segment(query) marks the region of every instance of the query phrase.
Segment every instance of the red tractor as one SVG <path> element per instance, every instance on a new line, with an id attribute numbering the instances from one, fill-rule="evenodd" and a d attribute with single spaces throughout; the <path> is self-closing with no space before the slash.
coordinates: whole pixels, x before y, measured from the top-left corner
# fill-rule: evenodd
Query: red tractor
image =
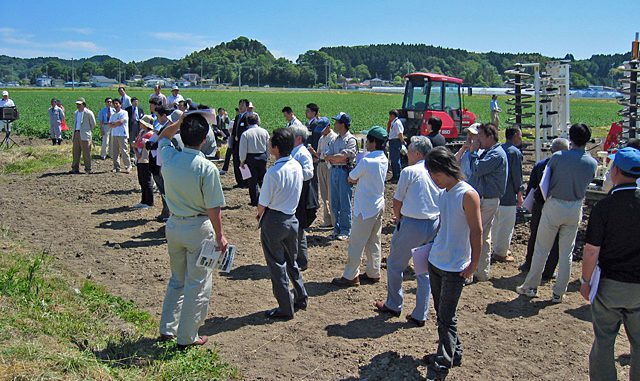
<path id="1" fill-rule="evenodd" d="M 438 74 L 415 72 L 405 75 L 406 84 L 402 108 L 399 112 L 405 128 L 405 136 L 409 138 L 415 135 L 428 135 L 427 122 L 430 117 L 439 117 L 442 121 L 442 126 L 440 132 L 449 142 L 460 140 L 463 134 L 463 129 L 475 123 L 476 116 L 463 107 L 461 91 L 462 79 Z"/>

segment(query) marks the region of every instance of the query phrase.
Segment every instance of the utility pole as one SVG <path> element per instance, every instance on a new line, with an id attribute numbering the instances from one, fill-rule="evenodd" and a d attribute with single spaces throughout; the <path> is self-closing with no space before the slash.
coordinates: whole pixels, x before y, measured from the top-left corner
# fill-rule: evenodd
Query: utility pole
<path id="1" fill-rule="evenodd" d="M 72 72 L 72 90 L 75 90 L 75 81 L 74 64 L 74 60 L 72 56 L 71 60 Z"/>
<path id="2" fill-rule="evenodd" d="M 201 88 L 203 87 L 202 85 L 204 77 L 203 79 L 203 71 L 204 63 L 204 59 L 202 59 L 201 64 L 201 73 L 200 80 Z"/>
<path id="3" fill-rule="evenodd" d="M 256 68 L 257 72 L 257 87 L 260 87 L 260 68 L 259 66 Z"/>
<path id="4" fill-rule="evenodd" d="M 238 88 L 240 92 L 241 90 L 241 85 L 242 87 L 241 80 L 241 65 L 238 65 Z"/>
<path id="5" fill-rule="evenodd" d="M 328 77 L 329 76 L 328 71 L 328 61 L 325 61 L 324 65 L 325 67 L 325 85 L 328 89 L 329 86 L 329 82 Z"/>

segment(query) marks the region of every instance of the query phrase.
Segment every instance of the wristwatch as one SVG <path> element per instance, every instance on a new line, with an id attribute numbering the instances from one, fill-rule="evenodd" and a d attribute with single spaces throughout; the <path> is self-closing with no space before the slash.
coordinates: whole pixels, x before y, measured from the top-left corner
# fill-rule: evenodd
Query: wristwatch
<path id="1" fill-rule="evenodd" d="M 581 275 L 580 280 L 581 285 L 585 284 L 589 284 L 591 282 L 586 280 L 582 277 Z"/>

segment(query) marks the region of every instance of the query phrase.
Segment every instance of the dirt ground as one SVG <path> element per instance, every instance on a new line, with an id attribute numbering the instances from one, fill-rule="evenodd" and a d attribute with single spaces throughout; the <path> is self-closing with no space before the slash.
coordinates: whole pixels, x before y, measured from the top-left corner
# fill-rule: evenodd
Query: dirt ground
<path id="1" fill-rule="evenodd" d="M 224 209 L 223 222 L 227 238 L 238 247 L 235 268 L 227 275 L 215 275 L 208 320 L 199 333 L 209 335 L 225 359 L 237 366 L 247 380 L 423 380 L 426 369 L 421 357 L 435 350 L 437 338 L 433 306 L 425 328 L 416 328 L 406 323 L 403 315 L 399 318 L 380 315 L 373 310 L 372 302 L 386 297 L 386 279 L 378 284 L 340 290 L 329 284 L 332 278 L 341 274 L 346 256 L 347 243 L 327 240 L 330 230 L 313 228 L 309 234 L 310 267 L 303 275 L 310 298 L 308 310 L 297 313 L 294 321 L 272 322 L 263 317 L 263 312 L 276 306 L 254 219 L 255 210 L 248 205 L 248 192 L 243 189 L 232 189 L 233 175 L 222 176 L 227 205 Z M 159 317 L 165 288 L 170 275 L 163 224 L 154 220 L 160 211 L 160 196 L 156 195 L 156 207 L 138 212 L 130 208 L 140 197 L 135 171 L 130 175 L 110 173 L 111 161 L 96 160 L 92 175 L 68 175 L 67 167 L 28 176 L 8 175 L 0 178 L 0 221 L 36 247 L 47 249 L 73 272 L 104 285 L 113 293 L 132 300 Z M 464 349 L 463 366 L 452 370 L 448 380 L 584 380 L 588 378 L 588 353 L 593 339 L 589 307 L 578 294 L 580 263 L 574 263 L 572 278 L 564 304 L 551 305 L 551 284 L 540 286 L 539 298 L 531 300 L 517 295 L 513 289 L 524 280 L 514 264 L 498 264 L 492 267 L 492 281 L 470 285 L 464 289 L 459 306 L 459 330 Z M 387 185 L 387 207 L 383 228 L 383 254 L 388 255 L 393 228 L 390 208 L 394 185 Z M 628 342 L 622 333 L 615 349 L 620 378 L 628 378 Z M 518 225 L 511 249 L 518 263 L 523 260 L 528 226 Z M 416 283 L 411 275 L 405 281 L 407 312 L 413 307 Z"/>

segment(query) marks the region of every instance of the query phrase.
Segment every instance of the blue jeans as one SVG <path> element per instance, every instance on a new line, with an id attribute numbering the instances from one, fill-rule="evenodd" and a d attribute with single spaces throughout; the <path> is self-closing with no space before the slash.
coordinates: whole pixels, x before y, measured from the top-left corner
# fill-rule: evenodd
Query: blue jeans
<path id="1" fill-rule="evenodd" d="M 331 197 L 331 209 L 334 214 L 336 222 L 334 226 L 334 233 L 336 234 L 349 236 L 351 231 L 352 211 L 351 203 L 352 197 L 352 186 L 347 182 L 349 172 L 346 167 L 332 166 L 330 175 Z"/>
<path id="2" fill-rule="evenodd" d="M 424 245 L 433 239 L 438 225 L 438 219 L 429 220 L 423 219 L 415 219 L 403 216 L 397 225 L 391 240 L 391 249 L 390 254 L 387 260 L 387 298 L 384 305 L 395 311 L 401 311 L 403 306 L 403 291 L 402 287 L 403 277 L 403 273 L 409 262 L 412 257 L 411 249 Z M 416 276 L 417 285 L 416 298 L 416 305 L 411 315 L 415 319 L 423 321 L 427 319 L 427 314 L 431 289 L 430 285 L 429 274 L 425 273 Z"/>
<path id="3" fill-rule="evenodd" d="M 402 142 L 398 139 L 390 139 L 389 142 L 389 153 L 390 157 L 389 161 L 391 166 L 392 174 L 392 179 L 396 180 L 399 179 L 400 174 L 401 170 L 401 152 Z"/>

